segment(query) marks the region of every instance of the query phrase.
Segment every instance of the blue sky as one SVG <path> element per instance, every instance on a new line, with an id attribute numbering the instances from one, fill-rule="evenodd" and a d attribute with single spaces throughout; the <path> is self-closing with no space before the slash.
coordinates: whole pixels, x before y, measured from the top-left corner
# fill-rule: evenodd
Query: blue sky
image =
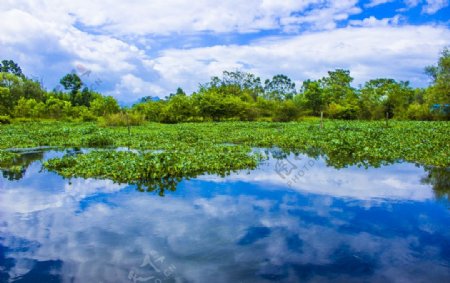
<path id="1" fill-rule="evenodd" d="M 406 0 L 402 1 L 376 0 L 357 1 L 353 0 L 286 0 L 282 1 L 268 0 L 227 1 L 205 0 L 190 1 L 176 0 L 137 0 L 123 1 L 89 0 L 68 1 L 54 0 L 3 0 L 0 4 L 0 17 L 3 23 L 0 27 L 0 59 L 12 59 L 19 63 L 26 74 L 41 80 L 48 89 L 54 88 L 63 75 L 73 70 L 83 75 L 86 84 L 123 102 L 132 102 L 146 95 L 164 97 L 180 86 L 190 93 L 196 90 L 198 84 L 208 81 L 211 76 L 220 75 L 223 70 L 239 70 L 251 72 L 265 79 L 280 73 L 288 75 L 300 86 L 304 79 L 317 79 L 326 75 L 327 71 L 339 68 L 350 69 L 355 86 L 373 78 L 388 77 L 400 80 L 409 80 L 413 86 L 426 86 L 429 82 L 422 68 L 436 62 L 440 51 L 450 44 L 450 11 L 449 0 Z"/>

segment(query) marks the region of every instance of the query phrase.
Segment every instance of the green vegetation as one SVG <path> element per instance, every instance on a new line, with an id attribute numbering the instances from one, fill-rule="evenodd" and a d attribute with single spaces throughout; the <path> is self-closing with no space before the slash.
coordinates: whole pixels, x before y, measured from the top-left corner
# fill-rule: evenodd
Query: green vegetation
<path id="1" fill-rule="evenodd" d="M 87 178 L 92 177 L 110 179 L 122 183 L 137 184 L 142 191 L 144 187 L 149 191 L 158 190 L 162 196 L 165 189 L 175 191 L 177 183 L 184 178 L 194 177 L 200 174 L 206 173 L 224 175 L 228 174 L 234 170 L 255 168 L 260 158 L 258 154 L 248 155 L 249 148 L 228 146 L 209 146 L 202 148 L 200 144 L 193 147 L 180 147 L 162 152 L 152 152 L 136 153 L 128 151 L 93 151 L 86 154 L 81 154 L 74 156 L 66 156 L 60 159 L 52 159 L 44 164 L 47 169 L 55 171 L 66 177 L 71 177 L 75 176 Z"/>
<path id="2" fill-rule="evenodd" d="M 163 194 L 164 189 L 174 189 L 179 180 L 206 173 L 225 175 L 235 170 L 255 168 L 267 154 L 255 153 L 251 148 L 279 148 L 284 152 L 304 153 L 314 158 L 323 156 L 329 166 L 338 168 L 355 165 L 360 166 L 377 166 L 403 160 L 436 168 L 448 168 L 450 164 L 450 145 L 447 140 L 450 135 L 450 123 L 444 122 L 390 121 L 387 127 L 385 122 L 373 122 L 326 120 L 322 129 L 318 120 L 286 123 L 266 122 L 252 122 L 190 123 L 170 124 L 148 123 L 133 127 L 130 132 L 128 127 L 100 127 L 95 123 L 40 122 L 17 123 L 0 126 L 0 165 L 11 174 L 23 170 L 17 166 L 18 155 L 5 149 L 14 148 L 31 148 L 45 146 L 60 148 L 95 148 L 87 153 L 68 154 L 61 158 L 51 159 L 43 165 L 48 169 L 67 177 L 82 177 L 105 178 L 124 183 L 137 184 L 141 190 L 158 190 Z"/>
<path id="3" fill-rule="evenodd" d="M 444 49 L 436 66 L 430 66 L 425 69 L 432 79 L 431 85 L 426 88 L 412 88 L 407 81 L 398 82 L 389 78 L 378 78 L 369 81 L 359 88 L 352 87 L 353 80 L 349 70 L 339 69 L 329 71 L 328 75 L 318 80 L 305 80 L 298 91 L 294 82 L 288 76 L 280 74 L 262 82 L 260 78 L 252 74 L 239 71 L 224 71 L 222 77 L 212 77 L 210 82 L 200 85 L 199 89 L 188 96 L 181 88 L 164 99 L 146 97 L 128 109 L 121 109 L 113 97 L 106 97 L 88 88 L 76 73 L 67 74 L 59 81 L 64 91 L 56 90 L 46 91 L 38 81 L 27 78 L 15 62 L 4 60 L 0 65 L 0 123 L 7 123 L 14 119 L 51 119 L 71 121 L 98 121 L 107 125 L 117 126 L 131 123 L 138 126 L 144 121 L 168 123 L 217 121 L 294 121 L 310 116 L 319 116 L 323 114 L 326 118 L 350 120 L 358 119 L 367 120 L 393 119 L 398 120 L 448 120 L 450 116 L 450 50 Z"/>
<path id="4" fill-rule="evenodd" d="M 87 153 L 69 154 L 61 158 L 50 160 L 44 164 L 46 168 L 67 177 L 81 176 L 111 179 L 115 181 L 136 184 L 141 188 L 173 188 L 180 179 L 206 173 L 226 175 L 231 171 L 255 167 L 265 155 L 254 153 L 251 148 L 281 148 L 284 152 L 305 153 L 315 158 L 323 155 L 329 165 L 339 168 L 352 165 L 365 166 L 379 166 L 383 164 L 403 160 L 437 168 L 448 168 L 450 163 L 448 138 L 450 134 L 450 123 L 441 121 L 427 122 L 400 120 L 449 120 L 449 96 L 450 52 L 445 48 L 437 65 L 425 68 L 433 80 L 429 88 L 415 90 L 407 83 L 384 78 L 371 80 L 358 89 L 351 86 L 353 80 L 348 70 L 336 69 L 320 80 L 306 80 L 298 91 L 294 82 L 286 75 L 277 75 L 263 83 L 255 75 L 238 71 L 232 72 L 224 71 L 222 78 L 214 77 L 190 96 L 180 88 L 163 100 L 146 97 L 130 108 L 120 108 L 114 97 L 106 97 L 86 87 L 80 77 L 74 73 L 67 74 L 59 81 L 65 90 L 46 91 L 38 82 L 26 77 L 15 62 L 3 60 L 0 66 L 0 162 L 2 170 L 14 178 L 22 174 L 26 162 L 18 166 L 21 157 L 6 149 L 47 146 L 66 148 L 91 148 L 96 149 Z M 133 151 L 115 151 L 123 146 Z M 320 115 L 325 115 L 325 121 L 318 119 Z M 354 119 L 379 121 L 349 121 Z"/>
<path id="5" fill-rule="evenodd" d="M 296 122 L 288 123 L 254 122 L 188 123 L 171 125 L 151 123 L 133 127 L 129 135 L 127 127 L 99 127 L 94 123 L 40 122 L 19 123 L 0 126 L 0 148 L 26 148 L 42 146 L 71 147 L 97 147 L 101 146 L 128 147 L 138 150 L 173 150 L 179 148 L 195 148 L 201 145 L 204 150 L 222 144 L 233 144 L 237 146 L 261 147 L 265 148 L 278 147 L 282 149 L 308 153 L 313 147 L 319 154 L 327 154 L 331 165 L 338 165 L 333 159 L 345 160 L 344 165 L 363 164 L 367 161 L 376 164 L 377 160 L 385 161 L 404 160 L 429 165 L 449 167 L 450 162 L 449 157 L 450 147 L 448 140 L 450 133 L 450 124 L 446 122 L 421 122 L 391 121 L 387 128 L 384 122 L 341 121 L 326 120 L 322 130 L 317 122 Z"/>

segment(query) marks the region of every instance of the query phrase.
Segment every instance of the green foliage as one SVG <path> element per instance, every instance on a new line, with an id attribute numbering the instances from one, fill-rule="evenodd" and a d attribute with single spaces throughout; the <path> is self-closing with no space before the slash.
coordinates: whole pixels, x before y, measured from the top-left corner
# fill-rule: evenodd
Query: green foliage
<path id="1" fill-rule="evenodd" d="M 403 160 L 428 165 L 450 167 L 450 145 L 448 141 L 450 126 L 449 122 L 422 122 L 390 121 L 387 128 L 384 122 L 373 122 L 326 120 L 322 129 L 318 126 L 321 122 L 313 120 L 306 122 L 289 123 L 247 122 L 165 124 L 148 123 L 134 128 L 130 137 L 126 127 L 104 128 L 96 130 L 95 124 L 89 123 L 33 122 L 0 126 L 0 149 L 15 147 L 55 146 L 60 147 L 102 146 L 112 143 L 90 142 L 91 137 L 100 136 L 110 138 L 115 146 L 134 148 L 140 150 L 171 150 L 195 146 L 205 150 L 212 146 L 224 144 L 233 144 L 241 146 L 270 148 L 275 146 L 289 150 L 305 152 L 312 148 L 320 149 L 320 153 L 327 156 L 329 164 L 339 166 L 358 164 L 371 164 L 375 165 L 388 161 Z"/>
<path id="2" fill-rule="evenodd" d="M 450 50 L 448 47 L 443 50 L 436 66 L 430 66 L 426 67 L 426 71 L 433 79 L 431 103 L 450 104 Z"/>
<path id="3" fill-rule="evenodd" d="M 62 79 L 61 77 L 60 83 L 64 88 L 66 90 L 70 90 L 70 92 L 74 95 L 80 90 L 83 84 L 83 83 L 80 77 L 75 73 L 68 73 L 70 74 L 66 74 Z"/>
<path id="4" fill-rule="evenodd" d="M 120 113 L 111 114 L 104 116 L 103 122 L 102 124 L 106 126 L 113 126 L 111 127 L 120 126 L 135 126 L 143 124 L 144 121 L 143 116 L 138 113 L 129 112 L 118 112 Z"/>
<path id="5" fill-rule="evenodd" d="M 266 80 L 264 88 L 264 95 L 265 99 L 282 101 L 283 100 L 292 99 L 296 93 L 295 84 L 290 78 L 285 75 L 279 74 L 273 77 L 272 80 Z"/>
<path id="6" fill-rule="evenodd" d="M 110 96 L 102 97 L 104 96 L 100 96 L 96 98 L 91 102 L 90 108 L 93 113 L 98 116 L 104 116 L 120 112 L 120 108 L 117 101 L 112 97 Z"/>
<path id="7" fill-rule="evenodd" d="M 57 172 L 65 177 L 106 178 L 122 183 L 138 184 L 141 189 L 143 185 L 149 190 L 160 189 L 160 195 L 164 195 L 164 189 L 175 190 L 176 183 L 182 179 L 196 176 L 205 173 L 225 175 L 235 170 L 251 168 L 256 167 L 260 155 L 248 155 L 249 148 L 228 146 L 210 146 L 206 149 L 195 147 L 179 147 L 170 151 L 166 151 L 159 153 L 137 153 L 126 151 L 94 151 L 89 153 L 49 160 L 43 165 L 48 169 Z"/>
<path id="8" fill-rule="evenodd" d="M 428 106 L 424 104 L 420 104 L 416 102 L 414 103 L 409 105 L 407 110 L 406 113 L 407 118 L 411 120 L 432 120 L 433 118 L 432 114 L 430 113 L 429 108 Z"/>
<path id="9" fill-rule="evenodd" d="M 99 132 L 86 136 L 82 138 L 81 143 L 82 146 L 91 147 L 104 147 L 113 145 L 114 143 L 113 139 L 109 136 L 103 133 L 97 133 Z"/>
<path id="10" fill-rule="evenodd" d="M 197 108 L 194 104 L 193 98 L 184 94 L 185 93 L 179 93 L 172 96 L 165 104 L 161 111 L 159 115 L 159 121 L 165 123 L 176 123 L 185 121 L 189 121 L 193 119 L 197 116 L 197 112 L 198 112 Z"/>
<path id="11" fill-rule="evenodd" d="M 132 111 L 134 111 L 143 115 L 144 120 L 155 122 L 160 122 L 165 104 L 163 101 L 161 101 L 143 100 L 145 101 L 142 103 L 137 104 L 133 106 Z"/>
<path id="12" fill-rule="evenodd" d="M 324 110 L 325 106 L 325 101 L 323 88 L 322 90 L 320 83 L 321 82 L 308 80 L 304 82 L 301 90 L 301 94 L 296 96 L 294 100 L 297 100 L 297 104 L 301 106 L 304 110 L 310 110 L 312 115 L 320 115 L 320 112 Z"/>
<path id="13" fill-rule="evenodd" d="M 120 113 L 121 109 L 117 101 L 111 96 L 103 96 L 85 87 L 80 77 L 74 73 L 65 75 L 60 81 L 67 92 L 58 91 L 48 92 L 42 88 L 39 82 L 31 80 L 22 74 L 19 66 L 12 61 L 3 61 L 0 67 L 0 115 L 8 115 L 14 118 L 23 120 L 50 119 L 74 121 L 92 121 L 101 120 L 104 124 L 113 126 L 136 125 L 142 124 L 143 120 L 170 124 L 188 122 L 229 121 L 295 121 L 304 116 L 320 116 L 322 112 L 329 118 L 350 120 L 350 119 L 379 120 L 386 118 L 400 120 L 450 120 L 450 91 L 449 82 L 450 66 L 450 50 L 444 49 L 437 65 L 426 68 L 427 73 L 433 78 L 433 84 L 425 89 L 414 89 L 406 82 L 385 78 L 370 80 L 358 89 L 352 87 L 353 80 L 349 70 L 339 69 L 328 72 L 327 76 L 315 81 L 305 80 L 298 93 L 293 82 L 288 76 L 279 74 L 261 84 L 261 79 L 253 74 L 240 71 L 224 71 L 221 77 L 212 77 L 210 82 L 201 85 L 192 95 L 188 95 L 180 88 L 163 100 L 148 96 L 132 107 L 128 124 Z"/>
<path id="14" fill-rule="evenodd" d="M 0 164 L 10 163 L 14 161 L 14 159 L 18 157 L 18 154 L 8 151 L 0 150 Z"/>
<path id="15" fill-rule="evenodd" d="M 329 117 L 337 119 L 352 120 L 356 119 L 359 111 L 358 106 L 352 105 L 342 105 L 332 102 L 328 107 L 327 111 L 326 111 L 329 116 Z"/>
<path id="16" fill-rule="evenodd" d="M 367 82 L 361 90 L 361 95 L 359 104 L 362 111 L 360 113 L 360 117 L 366 119 L 383 119 L 387 113 L 389 118 L 404 118 L 409 105 L 413 102 L 415 93 L 413 89 L 409 87 L 408 82 L 397 82 L 392 79 L 375 79 Z"/>
<path id="17" fill-rule="evenodd" d="M 0 64 L 0 72 L 9 73 L 19 77 L 24 77 L 24 76 L 21 69 L 19 65 L 12 60 L 2 60 Z"/>
<path id="18" fill-rule="evenodd" d="M 0 124 L 10 124 L 11 122 L 11 118 L 8 116 L 4 115 L 0 115 Z"/>
<path id="19" fill-rule="evenodd" d="M 328 76 L 323 78 L 320 82 L 323 88 L 323 93 L 325 100 L 329 103 L 342 103 L 345 101 L 348 103 L 356 99 L 356 95 L 355 90 L 351 87 L 351 83 L 353 79 L 350 75 L 350 70 L 337 69 L 334 71 L 329 71 Z"/>
<path id="20" fill-rule="evenodd" d="M 276 112 L 276 114 L 274 118 L 274 121 L 281 122 L 285 122 L 292 121 L 296 120 L 299 116 L 300 114 L 300 110 L 295 103 L 291 100 L 286 100 L 281 103 L 278 108 Z"/>

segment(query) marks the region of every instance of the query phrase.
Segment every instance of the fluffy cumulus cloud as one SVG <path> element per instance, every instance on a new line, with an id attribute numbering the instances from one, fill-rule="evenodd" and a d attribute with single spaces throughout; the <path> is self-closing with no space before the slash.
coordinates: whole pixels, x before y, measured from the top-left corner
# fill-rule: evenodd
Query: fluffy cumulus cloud
<path id="1" fill-rule="evenodd" d="M 5 0 L 0 3 L 0 16 L 5 24 L 0 26 L 0 47 L 2 58 L 15 60 L 22 66 L 26 74 L 40 78 L 49 89 L 55 87 L 60 77 L 78 66 L 91 71 L 85 80 L 102 82 L 96 85 L 101 91 L 115 96 L 121 100 L 130 102 L 147 95 L 163 97 L 180 86 L 189 92 L 194 91 L 199 84 L 227 69 L 239 69 L 267 77 L 280 73 L 286 73 L 298 82 L 308 78 L 318 78 L 334 67 L 349 68 L 359 84 L 368 78 L 389 76 L 396 79 L 409 80 L 420 87 L 427 83 L 427 79 L 423 74 L 423 67 L 435 62 L 440 50 L 449 43 L 449 29 L 447 24 L 432 20 L 413 26 L 409 24 L 411 14 L 399 12 L 380 14 L 370 14 L 371 8 L 392 1 L 378 0 L 359 2 L 355 0 L 336 1 L 330 0 L 275 1 L 271 0 L 227 1 L 204 0 L 196 1 L 173 0 L 155 1 L 134 0 L 129 2 L 98 0 L 65 2 L 54 0 L 19 1 Z M 422 13 L 433 15 L 448 10 L 448 0 L 398 1 L 405 7 L 421 9 Z"/>
<path id="2" fill-rule="evenodd" d="M 423 12 L 429 14 L 433 14 L 440 10 L 449 5 L 449 1 L 447 0 L 426 0 L 427 5 L 423 7 Z"/>
<path id="3" fill-rule="evenodd" d="M 393 77 L 403 80 L 410 80 L 418 84 L 427 78 L 422 74 L 423 67 L 433 62 L 441 47 L 447 43 L 446 38 L 450 38 L 450 31 L 444 28 L 411 26 L 405 27 L 379 26 L 372 27 L 338 29 L 317 33 L 311 33 L 298 36 L 268 38 L 245 46 L 234 45 L 230 46 L 217 46 L 197 48 L 186 50 L 175 49 L 162 52 L 160 56 L 154 60 L 154 68 L 163 75 L 162 79 L 168 81 L 173 80 L 173 83 L 194 88 L 197 82 L 204 80 L 213 75 L 219 75 L 224 69 L 242 69 L 266 77 L 278 73 L 285 73 L 299 81 L 309 78 L 319 78 L 326 75 L 327 70 L 338 68 L 348 68 L 356 78 L 356 84 L 375 77 Z"/>

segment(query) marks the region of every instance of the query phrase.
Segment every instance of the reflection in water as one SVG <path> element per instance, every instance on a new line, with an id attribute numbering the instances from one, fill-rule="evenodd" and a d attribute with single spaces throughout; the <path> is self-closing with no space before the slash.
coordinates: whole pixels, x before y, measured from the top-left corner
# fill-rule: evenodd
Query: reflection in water
<path id="1" fill-rule="evenodd" d="M 191 180 L 171 183 L 172 191 L 163 199 L 150 193 L 139 193 L 134 186 L 120 185 L 106 180 L 74 179 L 69 182 L 54 173 L 42 171 L 39 161 L 29 165 L 27 173 L 19 181 L 0 180 L 0 282 L 131 282 L 135 279 L 159 279 L 164 282 L 280 282 L 444 282 L 450 277 L 450 212 L 446 205 L 434 200 L 432 186 L 442 188 L 445 173 L 425 170 L 411 164 L 398 164 L 367 169 L 354 167 L 337 170 L 330 167 L 321 159 L 291 187 L 275 171 L 276 159 L 269 159 L 257 170 L 232 174 L 225 178 L 207 175 Z M 286 155 L 296 167 L 301 167 L 310 157 Z M 50 153 L 45 153 L 43 159 L 49 158 Z"/>
<path id="2" fill-rule="evenodd" d="M 450 202 L 450 168 L 441 168 L 426 166 L 425 169 L 428 175 L 422 179 L 423 183 L 432 185 L 434 191 L 437 198 L 445 199 Z"/>
<path id="3" fill-rule="evenodd" d="M 256 150 L 261 152 L 273 162 L 280 159 L 283 166 L 283 162 L 292 168 L 284 168 L 287 173 L 296 168 L 292 161 L 300 160 L 307 157 L 311 160 L 307 165 L 303 164 L 304 168 L 308 171 L 306 167 L 309 165 L 314 164 L 315 160 L 321 160 L 333 168 L 340 169 L 355 166 L 367 169 L 390 165 L 396 162 L 393 160 L 362 160 L 354 159 L 351 153 L 343 150 L 335 154 L 332 151 L 330 156 L 324 156 L 321 150 L 317 148 L 311 147 L 303 151 L 303 153 L 297 152 L 292 153 L 280 148 L 275 148 Z M 22 179 L 28 167 L 32 162 L 44 160 L 44 150 L 36 149 L 29 151 L 23 151 L 21 155 L 12 162 L 6 163 L 7 162 L 0 163 L 0 167 L 3 177 L 11 181 Z M 428 166 L 423 167 L 430 174 L 422 179 L 422 183 L 432 185 L 436 197 L 440 199 L 445 198 L 449 199 L 450 181 L 450 168 L 443 168 Z M 164 196 L 166 191 L 172 192 L 176 191 L 178 185 L 182 180 L 197 177 L 197 173 L 190 176 L 178 177 L 168 177 L 160 179 L 146 179 L 136 183 L 137 190 L 143 192 L 157 192 L 159 196 Z M 74 148 L 61 151 L 47 151 L 47 155 L 46 160 L 57 157 L 70 156 L 90 151 L 92 149 L 86 149 Z M 208 174 L 215 174 L 224 177 L 234 173 L 228 171 L 214 172 Z M 298 170 L 297 175 L 291 176 L 292 180 L 287 182 L 289 186 L 300 177 L 298 173 L 305 173 Z M 277 168 L 278 164 L 274 164 L 275 171 L 282 175 Z M 125 149 L 119 148 L 119 152 Z"/>
<path id="4" fill-rule="evenodd" d="M 0 170 L 2 173 L 3 177 L 11 181 L 18 180 L 22 179 L 29 165 L 33 162 L 38 160 L 42 160 L 44 155 L 42 151 L 32 151 L 26 152 L 21 154 L 11 162 L 0 162 Z"/>

